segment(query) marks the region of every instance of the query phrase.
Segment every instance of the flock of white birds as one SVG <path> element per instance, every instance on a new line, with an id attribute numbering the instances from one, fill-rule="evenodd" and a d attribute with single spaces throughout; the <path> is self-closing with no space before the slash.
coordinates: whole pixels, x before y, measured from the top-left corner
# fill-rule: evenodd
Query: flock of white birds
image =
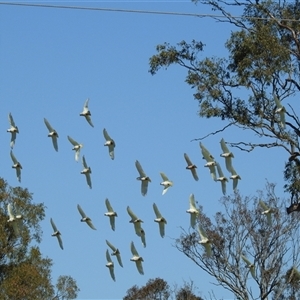
<path id="1" fill-rule="evenodd" d="M 200 146 L 203 157 L 206 161 L 205 167 L 209 169 L 212 179 L 216 182 L 221 181 L 222 194 L 226 195 L 226 185 L 229 180 L 223 173 L 220 165 L 200 141 Z M 228 148 L 223 138 L 220 142 L 222 153 L 219 155 L 225 159 L 226 168 L 231 174 L 230 179 L 233 179 L 233 191 L 237 188 L 238 182 L 241 178 L 234 168 L 232 164 L 233 153 Z M 13 228 L 16 235 L 19 235 L 22 228 L 22 221 L 23 217 L 16 205 L 8 204 L 7 208 L 9 217 L 8 221 Z M 143 221 L 127 205 L 127 211 L 131 219 L 129 222 L 133 224 L 136 235 L 140 238 L 143 246 L 146 247 L 146 237 L 145 232 L 142 226 Z M 107 245 L 112 251 L 111 255 L 107 249 L 106 254 L 107 264 L 111 277 L 115 282 L 114 265 L 111 256 L 116 256 L 119 265 L 123 267 L 121 256 L 119 249 L 106 240 Z M 147 176 L 138 160 L 136 160 L 135 165 L 139 175 L 136 179 L 141 181 L 141 195 L 147 196 L 148 184 L 152 180 Z M 195 229 L 199 212 L 196 206 L 194 195 L 192 193 L 189 198 L 189 208 L 186 212 L 190 214 L 190 226 Z M 211 241 L 199 223 L 198 230 L 200 239 L 199 242 L 203 247 L 207 256 L 211 257 L 212 254 Z M 153 208 L 156 218 L 153 220 L 159 224 L 159 232 L 162 238 L 165 236 L 165 227 L 167 221 L 160 212 L 155 202 Z M 144 274 L 142 262 L 143 258 L 137 251 L 132 241 L 130 246 L 133 257 L 129 260 L 135 262 L 137 269 L 140 274 Z M 6 131 L 11 133 L 10 146 L 13 150 L 19 130 L 15 123 L 10 112 L 8 118 L 11 127 Z M 105 140 L 104 146 L 107 146 L 110 158 L 114 160 L 115 156 L 114 151 L 116 144 L 104 127 L 103 132 Z M 58 152 L 58 133 L 44 117 L 44 122 L 49 132 L 47 137 L 51 137 L 54 149 Z M 105 200 L 107 211 L 104 215 L 109 218 L 111 229 L 115 231 L 115 218 L 117 214 L 112 207 L 108 199 Z M 80 173 L 85 175 L 87 184 L 92 189 L 92 184 L 91 175 L 92 171 L 83 154 L 82 159 L 83 169 Z M 198 182 L 197 165 L 193 164 L 188 155 L 184 152 L 184 157 L 187 164 L 186 169 L 190 170 L 194 179 Z M 13 162 L 12 168 L 16 169 L 16 175 L 19 182 L 21 182 L 21 172 L 22 166 L 11 150 L 10 155 Z M 85 222 L 92 230 L 97 230 L 91 220 L 82 209 L 80 205 L 76 205 L 81 217 L 81 222 Z M 79 115 L 85 117 L 90 126 L 94 127 L 91 117 L 91 113 L 88 107 L 89 99 L 87 99 L 84 104 L 83 110 Z M 163 186 L 162 196 L 174 185 L 165 174 L 161 172 L 162 182 L 159 184 Z M 68 135 L 68 139 L 73 146 L 72 150 L 75 151 L 75 160 L 79 161 L 80 155 L 80 151 L 83 146 Z M 60 248 L 63 249 L 63 243 L 61 234 L 51 217 L 50 221 L 53 231 L 52 236 L 57 238 Z M 264 211 L 261 213 L 267 216 L 268 223 L 271 223 L 271 214 L 273 210 L 269 208 L 262 200 L 260 204 Z M 252 276 L 254 276 L 254 265 L 249 262 L 246 257 L 242 256 L 242 258 L 250 269 Z"/>

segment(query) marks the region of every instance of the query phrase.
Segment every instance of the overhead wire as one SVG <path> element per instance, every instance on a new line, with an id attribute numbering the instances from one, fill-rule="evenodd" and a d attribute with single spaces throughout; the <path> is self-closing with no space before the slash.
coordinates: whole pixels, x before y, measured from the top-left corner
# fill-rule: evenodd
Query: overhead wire
<path id="1" fill-rule="evenodd" d="M 172 15 L 177 16 L 196 17 L 203 18 L 205 17 L 218 19 L 219 18 L 224 18 L 226 19 L 230 17 L 237 19 L 247 18 L 248 19 L 267 20 L 271 20 L 270 18 L 262 17 L 254 17 L 227 15 L 229 16 L 222 15 L 210 14 L 202 13 L 204 14 L 196 13 L 177 12 L 165 11 L 139 10 L 130 9 L 108 8 L 91 7 L 79 6 L 58 5 L 48 4 L 27 3 L 7 2 L 0 2 L 0 5 L 18 6 L 29 7 L 51 8 L 64 9 L 84 10 L 93 11 L 119 12 L 128 13 L 150 14 L 161 15 Z M 284 18 L 280 21 L 300 22 L 300 20 L 290 19 L 284 19 Z"/>

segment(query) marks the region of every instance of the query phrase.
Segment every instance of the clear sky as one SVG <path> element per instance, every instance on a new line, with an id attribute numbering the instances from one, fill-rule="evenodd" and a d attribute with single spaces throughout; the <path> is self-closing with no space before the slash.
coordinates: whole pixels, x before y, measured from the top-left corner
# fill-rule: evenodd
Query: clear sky
<path id="1" fill-rule="evenodd" d="M 224 44 L 233 28 L 208 18 L 164 15 L 10 6 L 0 5 L 0 79 L 1 83 L 0 138 L 1 147 L 0 174 L 12 186 L 19 186 L 10 156 L 10 136 L 5 130 L 9 128 L 8 115 L 11 111 L 19 131 L 13 152 L 23 166 L 21 186 L 34 193 L 34 202 L 43 202 L 47 207 L 45 219 L 42 223 L 43 237 L 40 247 L 43 254 L 53 259 L 54 264 L 52 269 L 53 281 L 60 275 L 70 275 L 75 278 L 81 290 L 78 299 L 121 299 L 134 284 L 143 285 L 151 278 L 162 277 L 171 285 L 192 280 L 205 297 L 212 289 L 218 298 L 233 299 L 229 292 L 214 285 L 215 281 L 175 248 L 175 239 L 179 237 L 182 228 L 189 231 L 189 196 L 192 192 L 210 217 L 223 208 L 217 206 L 222 195 L 221 184 L 212 180 L 200 153 L 199 142 L 190 142 L 228 124 L 217 120 L 200 119 L 197 114 L 199 104 L 192 98 L 193 90 L 184 82 L 186 71 L 178 66 L 173 66 L 167 71 L 161 70 L 153 77 L 149 72 L 149 59 L 155 52 L 156 45 L 165 42 L 172 44 L 182 41 L 200 40 L 207 45 L 200 57 L 226 55 Z M 243 195 L 252 196 L 259 189 L 263 189 L 267 179 L 278 184 L 276 190 L 279 196 L 283 195 L 282 173 L 286 154 L 281 150 L 258 150 L 248 153 L 233 149 L 234 155 L 233 165 L 242 178 L 238 186 Z M 45 2 L 46 3 L 107 8 L 205 13 L 213 13 L 208 8 L 194 5 L 189 1 L 112 1 L 74 2 Z M 255 141 L 255 137 L 247 132 L 231 129 L 208 138 L 202 142 L 219 161 L 225 174 L 228 175 L 221 154 L 220 142 L 221 138 L 231 142 L 243 141 Z M 116 283 L 111 279 L 106 265 L 106 247 L 105 238 L 120 249 L 124 268 L 115 263 Z M 91 167 L 92 189 L 88 189 L 82 170 L 81 159 L 77 164 L 67 134 L 84 145 L 81 153 Z M 143 247 L 139 238 L 135 233 L 126 210 L 127 205 L 144 221 L 147 245 Z M 142 197 L 134 160 L 139 160 L 144 170 L 151 179 L 147 196 Z M 160 237 L 152 206 L 154 201 L 167 220 L 165 239 Z M 106 216 L 105 198 L 109 199 L 118 214 L 115 233 L 111 229 Z M 143 259 L 144 275 L 139 274 L 131 259 L 130 244 L 132 240 Z M 46 118 L 59 134 L 58 144 L 59 152 L 54 150 L 42 118 Z M 110 159 L 102 132 L 105 127 L 116 143 L 114 162 Z M 195 182 L 188 170 L 183 155 L 185 151 L 198 167 L 199 182 Z M 92 220 L 98 230 L 94 231 L 80 221 L 77 205 L 78 203 Z M 80 114 L 86 98 L 90 98 L 89 107 L 92 113 L 93 129 Z M 163 196 L 159 171 L 163 172 L 174 182 L 174 186 Z M 61 232 L 65 250 L 60 249 L 56 239 L 52 237 L 51 216 Z M 228 193 L 232 194 L 232 181 L 227 186 Z"/>

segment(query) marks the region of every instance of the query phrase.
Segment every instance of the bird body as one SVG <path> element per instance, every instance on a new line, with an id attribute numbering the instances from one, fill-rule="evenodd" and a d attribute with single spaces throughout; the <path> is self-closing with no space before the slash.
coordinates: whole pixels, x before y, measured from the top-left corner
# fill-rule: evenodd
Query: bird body
<path id="1" fill-rule="evenodd" d="M 57 228 L 52 218 L 51 217 L 50 222 L 51 223 L 54 233 L 53 231 L 52 236 L 57 238 L 59 243 L 60 248 L 63 250 L 63 244 L 60 231 Z"/>
<path id="2" fill-rule="evenodd" d="M 281 102 L 277 96 L 277 95 L 274 94 L 274 98 L 277 108 L 275 111 L 275 113 L 278 113 L 280 117 L 280 125 L 284 130 L 285 126 L 285 115 L 286 111 L 285 107 L 281 104 Z"/>
<path id="3" fill-rule="evenodd" d="M 186 169 L 191 171 L 192 174 L 194 179 L 197 181 L 199 180 L 196 169 L 197 167 L 196 165 L 192 163 L 189 157 L 186 153 L 184 153 L 184 157 L 187 163 L 187 165 Z"/>
<path id="4" fill-rule="evenodd" d="M 217 181 L 220 181 L 221 183 L 222 188 L 222 192 L 225 196 L 226 192 L 226 182 L 228 182 L 228 178 L 224 176 L 223 171 L 222 173 L 221 165 L 220 167 L 219 163 L 216 163 L 218 173 L 219 177 L 218 176 Z"/>
<path id="5" fill-rule="evenodd" d="M 232 158 L 234 158 L 234 156 L 232 152 L 230 152 L 223 138 L 222 138 L 220 142 L 223 153 L 220 156 L 225 158 L 225 162 L 227 170 L 231 173 L 232 169 Z"/>
<path id="6" fill-rule="evenodd" d="M 142 266 L 142 262 L 144 261 L 142 257 L 140 256 L 139 255 L 135 247 L 133 242 L 131 242 L 131 251 L 133 256 L 130 260 L 136 263 L 136 265 L 138 272 L 142 275 L 144 275 L 143 267 Z"/>
<path id="7" fill-rule="evenodd" d="M 106 198 L 105 202 L 108 212 L 107 211 L 104 215 L 109 217 L 110 221 L 110 223 L 112 230 L 115 230 L 115 217 L 117 217 L 117 214 L 113 209 L 108 199 Z"/>
<path id="8" fill-rule="evenodd" d="M 94 126 L 91 120 L 91 114 L 89 108 L 88 109 L 89 98 L 87 99 L 86 100 L 84 104 L 83 110 L 80 114 L 80 116 L 84 116 L 87 121 L 90 125 L 90 126 L 94 127 Z"/>
<path id="9" fill-rule="evenodd" d="M 141 236 L 141 229 L 142 231 L 141 223 L 143 223 L 143 221 L 135 215 L 132 211 L 128 205 L 127 207 L 127 211 L 129 215 L 131 218 L 131 220 L 129 222 L 134 224 L 134 228 L 136 233 L 140 238 Z"/>
<path id="10" fill-rule="evenodd" d="M 156 204 L 154 202 L 153 204 L 153 208 L 156 216 L 157 217 L 153 220 L 159 224 L 159 231 L 162 238 L 165 236 L 165 224 L 167 224 L 167 222 L 165 218 L 163 217 L 158 209 Z"/>
<path id="11" fill-rule="evenodd" d="M 21 172 L 22 166 L 18 160 L 16 158 L 11 149 L 10 154 L 11 158 L 13 162 L 13 164 L 12 168 L 16 169 L 16 173 L 18 181 L 21 182 Z"/>
<path id="12" fill-rule="evenodd" d="M 200 141 L 200 146 L 202 154 L 204 158 L 207 162 L 204 166 L 209 168 L 210 172 L 211 175 L 213 180 L 215 181 L 217 180 L 216 171 L 216 163 L 213 156 L 210 153 L 204 146 Z"/>
<path id="13" fill-rule="evenodd" d="M 107 240 L 106 239 L 106 243 L 111 249 L 113 251 L 111 255 L 114 256 L 116 256 L 119 264 L 122 268 L 123 266 L 121 258 L 121 254 L 119 250 L 119 249 L 114 246 Z"/>
<path id="14" fill-rule="evenodd" d="M 44 118 L 44 122 L 49 132 L 48 135 L 48 137 L 51 137 L 53 146 L 56 151 L 58 151 L 57 137 L 58 138 L 59 137 L 57 131 L 54 129 L 53 128 L 50 124 L 46 118 Z"/>
<path id="15" fill-rule="evenodd" d="M 7 222 L 10 223 L 13 228 L 14 232 L 16 236 L 19 236 L 20 233 L 18 224 L 18 220 L 16 216 L 14 215 L 12 205 L 10 204 L 8 204 L 7 208 L 9 216 L 9 220 L 8 218 Z"/>
<path id="16" fill-rule="evenodd" d="M 199 212 L 196 208 L 195 197 L 194 199 L 194 194 L 191 194 L 189 198 L 189 201 L 190 207 L 186 212 L 190 214 L 190 226 L 193 228 L 195 228 L 196 222 L 196 218 L 199 213 Z"/>
<path id="17" fill-rule="evenodd" d="M 164 186 L 164 188 L 162 194 L 163 196 L 166 193 L 169 188 L 169 187 L 173 186 L 173 182 L 169 180 L 167 176 L 162 172 L 160 172 L 160 174 L 163 180 L 160 184 L 160 185 Z"/>
<path id="18" fill-rule="evenodd" d="M 74 147 L 71 149 L 75 151 L 75 160 L 78 162 L 80 154 L 80 150 L 83 146 L 83 144 L 80 144 L 73 139 L 69 136 L 67 136 L 69 141 L 70 141 L 70 142 Z"/>
<path id="19" fill-rule="evenodd" d="M 209 257 L 213 256 L 212 255 L 211 241 L 208 239 L 206 233 L 200 225 L 199 224 L 198 231 L 198 232 L 200 236 L 199 244 L 201 244 L 205 249 L 206 255 Z"/>
<path id="20" fill-rule="evenodd" d="M 7 131 L 7 132 L 11 133 L 11 139 L 10 144 L 11 150 L 14 146 L 16 138 L 16 134 L 19 133 L 18 127 L 16 126 L 13 118 L 11 114 L 12 113 L 9 113 L 8 118 L 10 126 L 9 130 L 8 128 Z"/>
<path id="21" fill-rule="evenodd" d="M 82 217 L 80 221 L 83 222 L 85 222 L 88 226 L 94 230 L 96 230 L 96 229 L 92 223 L 92 222 L 91 218 L 87 216 L 79 204 L 78 203 L 77 208 L 81 216 Z"/>
<path id="22" fill-rule="evenodd" d="M 91 189 L 92 187 L 91 178 L 90 174 L 92 173 L 91 169 L 87 164 L 84 156 L 84 154 L 82 158 L 83 170 L 82 169 L 81 174 L 84 174 L 86 177 L 86 181 L 88 185 L 90 188 Z"/>
<path id="23" fill-rule="evenodd" d="M 141 166 L 141 165 L 137 159 L 135 163 L 135 164 L 140 176 L 136 179 L 141 181 L 141 192 L 143 196 L 146 196 L 148 188 L 148 183 L 152 181 L 151 180 L 146 174 L 143 170 Z"/>
<path id="24" fill-rule="evenodd" d="M 116 145 L 114 140 L 110 137 L 105 128 L 103 130 L 103 134 L 106 141 L 104 145 L 108 147 L 109 154 L 112 160 L 114 159 L 114 149 Z"/>
<path id="25" fill-rule="evenodd" d="M 115 281 L 116 281 L 114 271 L 114 263 L 112 261 L 108 250 L 106 250 L 106 260 L 107 258 L 106 268 L 107 266 L 110 272 L 111 278 Z"/>

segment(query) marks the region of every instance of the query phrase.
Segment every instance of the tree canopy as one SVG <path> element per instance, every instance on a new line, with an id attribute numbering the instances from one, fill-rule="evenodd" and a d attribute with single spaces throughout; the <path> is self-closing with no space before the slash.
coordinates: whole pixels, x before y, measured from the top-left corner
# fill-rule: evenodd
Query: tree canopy
<path id="1" fill-rule="evenodd" d="M 208 274 L 216 279 L 217 284 L 232 292 L 236 299 L 300 299 L 299 216 L 290 212 L 300 211 L 300 153 L 299 140 L 300 134 L 299 101 L 297 97 L 300 90 L 300 39 L 300 1 L 249 0 L 245 1 L 213 0 L 193 0 L 195 4 L 208 6 L 215 12 L 214 19 L 221 24 L 225 22 L 232 26 L 232 30 L 224 46 L 227 54 L 223 57 L 203 57 L 205 46 L 204 41 L 193 40 L 190 42 L 182 41 L 173 46 L 167 42 L 156 47 L 157 53 L 150 58 L 150 72 L 153 76 L 160 68 L 167 68 L 171 65 L 179 65 L 187 70 L 185 81 L 194 91 L 193 95 L 199 104 L 199 116 L 206 118 L 218 118 L 225 124 L 218 130 L 193 140 L 202 140 L 232 127 L 254 133 L 251 142 L 242 140 L 226 142 L 231 146 L 249 152 L 259 147 L 268 149 L 279 148 L 286 150 L 284 175 L 285 183 L 284 188 L 291 200 L 291 207 L 285 208 L 285 200 L 276 196 L 274 184 L 267 183 L 264 191 L 259 191 L 252 197 L 242 196 L 237 190 L 233 195 L 220 198 L 220 208 L 211 219 L 205 212 L 205 207 L 199 206 L 198 229 L 187 232 L 183 230 L 176 242 L 177 249 L 183 253 Z M 231 8 L 236 8 L 233 14 Z M 235 14 L 238 9 L 240 15 Z"/>
<path id="2" fill-rule="evenodd" d="M 229 144 L 242 150 L 250 152 L 257 147 L 263 147 L 267 148 L 280 147 L 286 151 L 288 160 L 285 169 L 285 190 L 299 198 L 300 193 L 299 164 L 298 158 L 300 151 L 298 139 L 300 135 L 300 120 L 297 114 L 298 105 L 295 99 L 300 90 L 300 67 L 299 63 L 300 53 L 300 1 L 235 1 L 193 0 L 196 4 L 209 6 L 218 15 L 222 14 L 223 18 L 215 16 L 218 22 L 226 22 L 232 24 L 233 30 L 224 46 L 228 53 L 228 57 L 207 57 L 200 59 L 199 53 L 203 53 L 205 46 L 203 42 L 194 40 L 190 42 L 182 41 L 175 45 L 171 45 L 166 42 L 156 47 L 157 53 L 150 58 L 150 73 L 155 74 L 160 68 L 168 68 L 172 63 L 187 69 L 186 83 L 194 89 L 194 97 L 199 103 L 199 117 L 218 118 L 224 121 L 225 125 L 218 132 L 225 130 L 231 126 L 251 131 L 259 138 L 259 142 L 234 141 Z M 242 15 L 236 17 L 229 12 L 232 7 L 238 8 Z"/>
<path id="3" fill-rule="evenodd" d="M 38 246 L 36 244 L 40 243 L 42 239 L 42 233 L 40 223 L 45 217 L 45 205 L 42 203 L 35 204 L 33 201 L 33 195 L 26 189 L 19 187 L 10 187 L 5 180 L 0 177 L 0 221 L 2 225 L 0 228 L 0 298 L 11 300 L 27 300 L 53 299 L 56 295 L 56 299 L 75 299 L 79 290 L 74 279 L 69 276 L 61 276 L 59 277 L 55 288 L 51 281 L 51 272 L 52 260 L 49 258 L 43 258 Z M 14 216 L 14 220 L 9 220 L 8 213 L 8 206 L 11 206 Z"/>

